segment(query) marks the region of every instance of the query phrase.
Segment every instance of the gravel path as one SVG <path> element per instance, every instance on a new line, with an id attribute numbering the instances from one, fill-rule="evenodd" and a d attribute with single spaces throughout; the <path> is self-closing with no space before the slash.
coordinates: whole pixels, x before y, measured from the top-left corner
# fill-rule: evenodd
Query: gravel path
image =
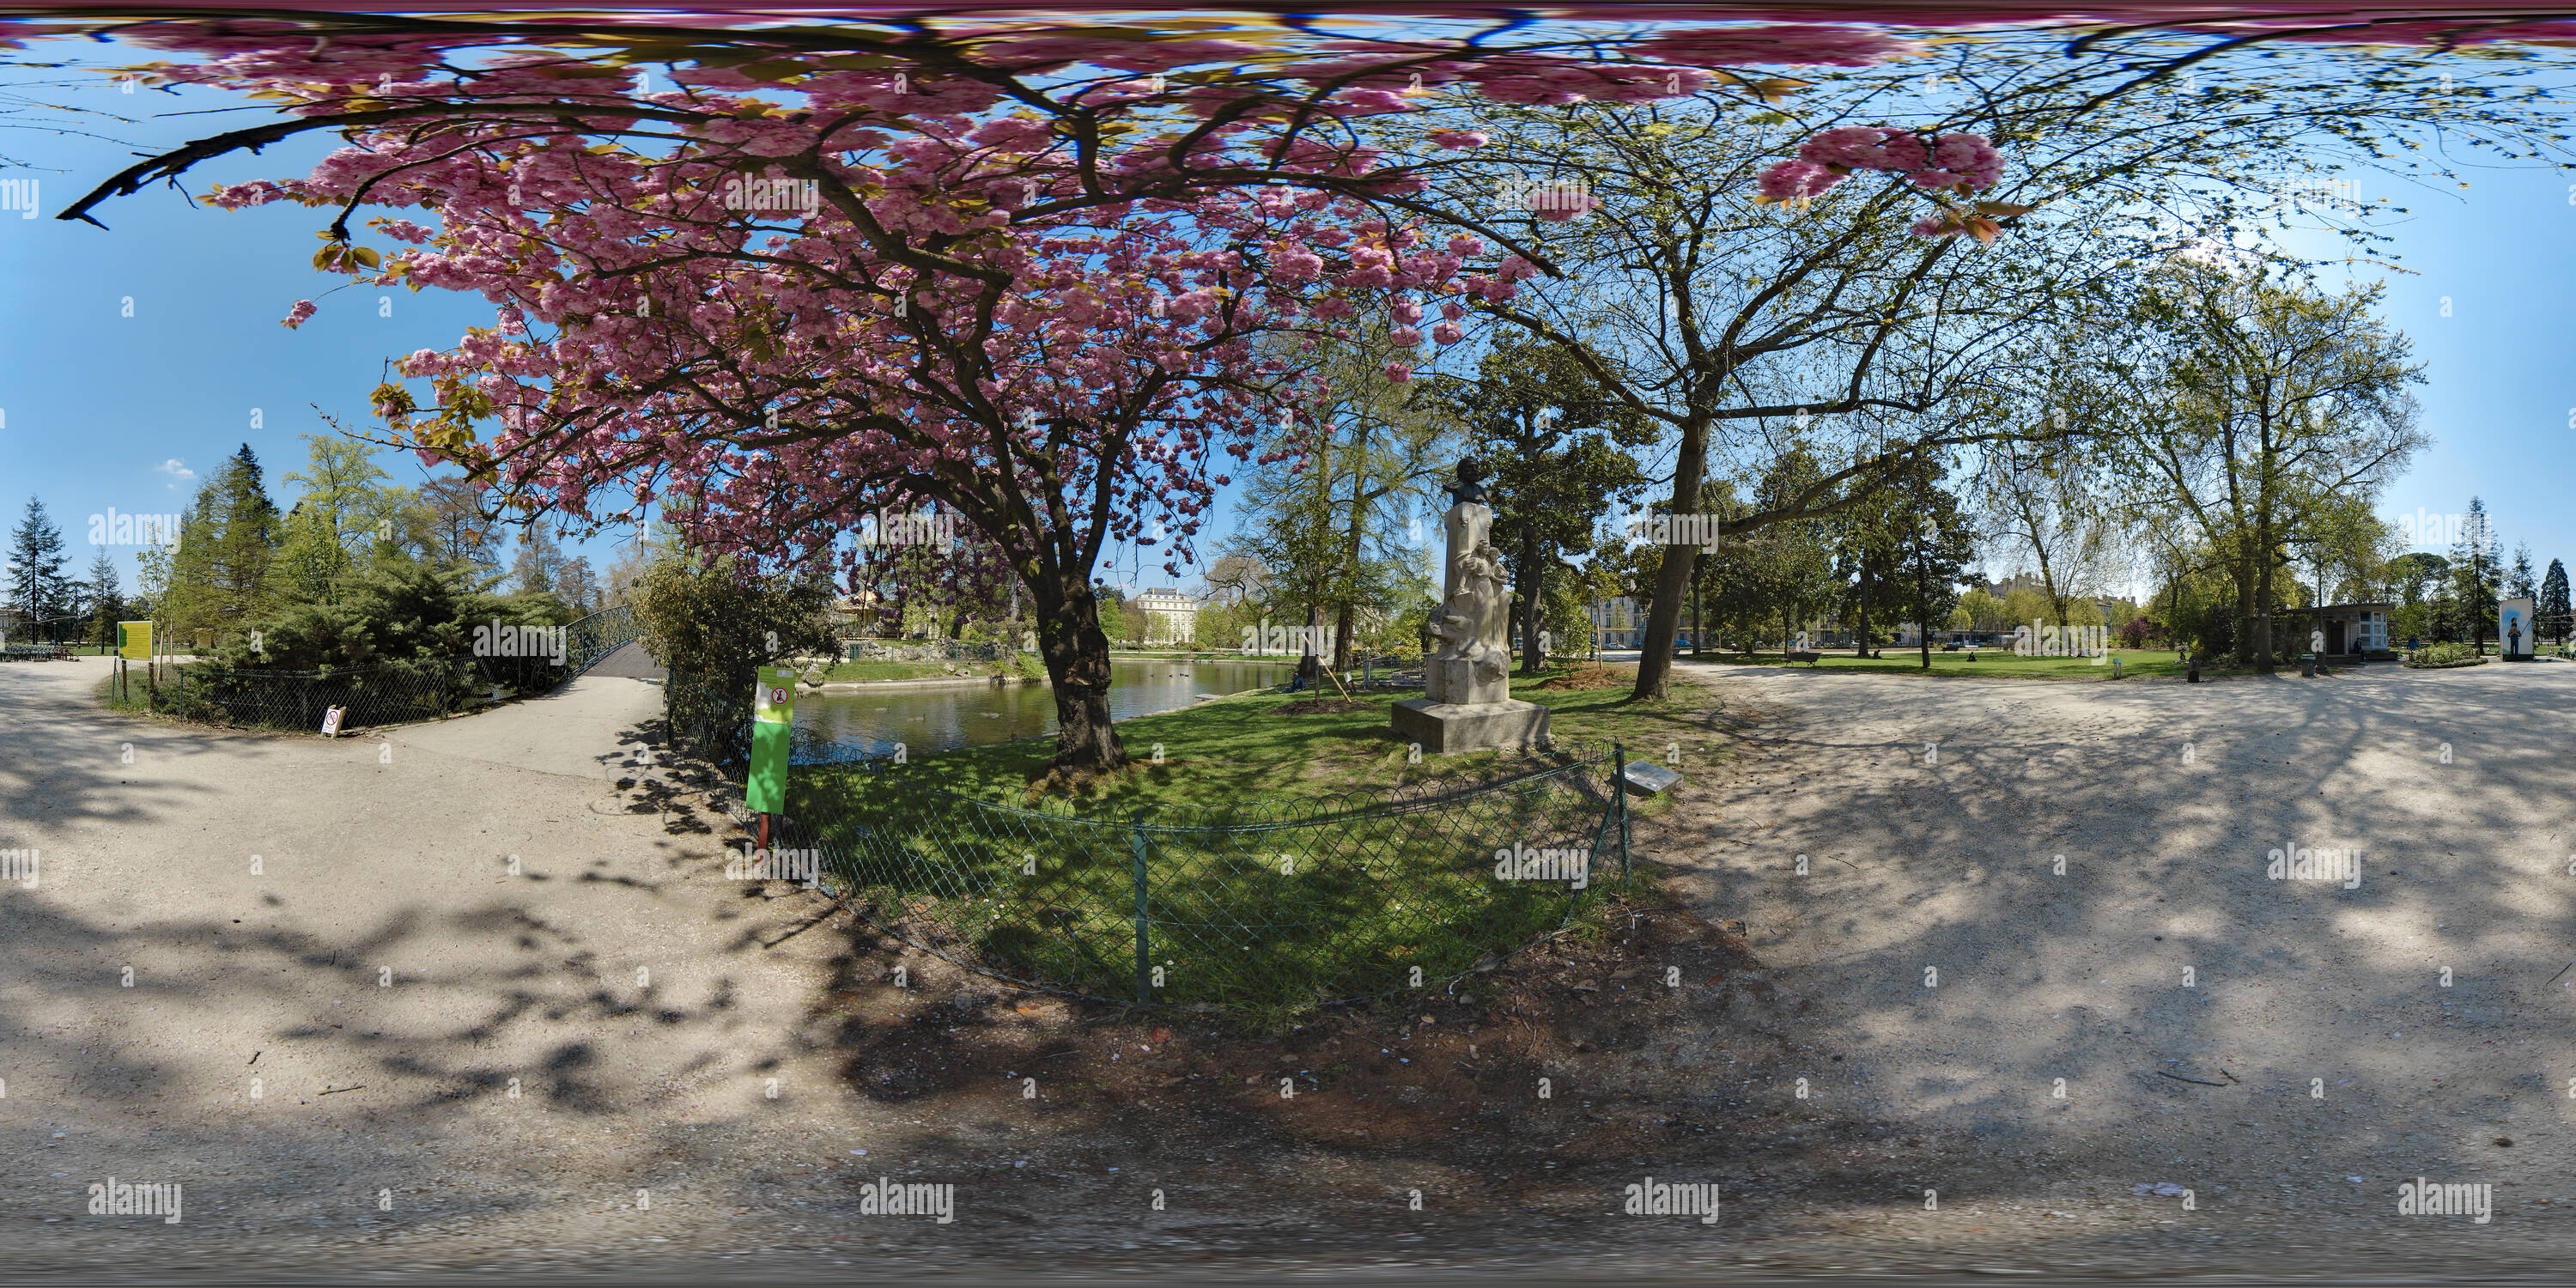
<path id="1" fill-rule="evenodd" d="M 584 676 L 558 695 L 460 720 L 344 739 L 230 735 L 108 716 L 87 700 L 105 661 L 0 667 L 0 849 L 37 851 L 36 884 L 0 887 L 0 1260 L 76 1260 L 133 1246 L 302 1257 L 315 1234 L 358 1240 L 384 1230 L 453 1235 L 448 1255 L 507 1248 L 636 1246 L 733 1215 L 748 1157 L 774 1168 L 820 1158 L 813 1108 L 846 1093 L 806 1026 L 837 946 L 830 935 L 795 933 L 827 908 L 817 895 L 721 878 L 726 820 L 662 801 L 655 771 L 631 763 L 659 690 L 637 678 Z M 86 1215 L 87 1185 L 111 1178 L 183 1183 L 183 1224 Z M 658 1187 L 658 1219 L 636 1211 L 637 1190 Z M 864 1126 L 868 1117 L 836 1104 L 835 1126 Z"/>
<path id="2" fill-rule="evenodd" d="M 105 662 L 0 666 L 0 849 L 40 853 L 36 885 L 0 884 L 0 1254 L 17 1276 L 262 1280 L 508 1265 L 514 1273 L 766 1281 L 879 1272 L 1247 1274 L 1475 1267 L 1481 1276 L 1847 1273 L 1934 1278 L 1984 1269 L 2331 1276 L 2365 1268 L 2495 1273 L 2575 1251 L 2568 1124 L 2576 1057 L 2568 866 L 2576 837 L 2563 752 L 2576 668 L 2561 664 L 2202 684 L 2004 682 L 1691 668 L 1691 691 L 1739 741 L 1638 836 L 1710 921 L 1744 920 L 1763 967 L 1654 999 L 1669 1032 L 1632 1048 L 1564 1053 L 1570 1097 L 1455 1104 L 1461 1124 L 1508 1110 L 1510 1150 L 1476 1171 L 1371 1141 L 1370 1114 L 1320 1095 L 1272 1118 L 1173 1090 L 1133 1103 L 1082 1079 L 1153 1056 L 1043 1009 L 1014 1030 L 1010 997 L 917 957 L 907 988 L 816 895 L 721 877 L 731 826 L 637 757 L 658 694 L 648 678 L 594 673 L 549 700 L 348 741 L 224 735 L 105 716 L 87 700 Z M 1577 1143 L 1647 1128 L 1637 1173 L 1725 1182 L 1723 1224 L 1606 1216 L 1630 1163 Z M 960 1182 L 958 1224 L 858 1216 L 856 1182 L 870 1174 Z M 941 1081 L 968 1041 L 1022 1042 L 1014 1069 L 1066 1069 L 1040 1101 Z M 2494 1184 L 2494 1221 L 2395 1215 L 2395 1185 L 2409 1176 Z M 90 1183 L 183 1182 L 185 1223 L 86 1213 Z M 2361 848 L 2359 884 L 2265 879 L 2266 849 Z M 1490 1193 L 1554 1176 L 1565 1192 L 1524 1212 Z M 1448 1178 L 1429 1210 L 1402 1202 L 1427 1173 Z"/>
<path id="3" fill-rule="evenodd" d="M 2196 1208 L 2281 1213 L 2387 1231 L 2446 1218 L 2398 1218 L 2395 1187 L 2407 1179 L 2493 1183 L 2498 1244 L 2567 1226 L 2576 1086 L 2575 779 L 2568 771 L 2576 665 L 2543 664 L 2204 683 L 1947 680 L 1708 666 L 1687 672 L 1752 724 L 1738 755 L 1682 799 L 1661 851 L 1704 916 L 1743 919 L 1776 987 L 1798 1000 L 1796 1042 L 1817 1053 L 1770 1076 L 1806 1076 L 1818 1111 L 1959 1134 L 1973 1148 L 1923 1172 L 1923 1185 L 2026 1200 L 2032 1211 L 2103 1177 L 2194 1189 Z M 2358 880 L 2268 879 L 2271 850 L 2358 849 Z"/>

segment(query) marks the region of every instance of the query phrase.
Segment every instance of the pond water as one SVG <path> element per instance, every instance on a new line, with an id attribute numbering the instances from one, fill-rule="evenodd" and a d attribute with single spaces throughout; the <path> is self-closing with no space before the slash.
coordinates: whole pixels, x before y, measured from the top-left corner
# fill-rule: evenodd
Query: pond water
<path id="1" fill-rule="evenodd" d="M 1053 734 L 1057 726 L 1051 688 L 1040 684 L 985 685 L 973 687 L 905 688 L 801 694 L 796 699 L 792 757 L 794 763 L 822 763 L 889 756 L 899 740 L 911 755 Z M 1197 662 L 1115 659 L 1109 699 L 1113 718 L 1119 720 L 1191 706 L 1197 694 L 1230 694 L 1285 682 L 1294 671 L 1294 660 Z"/>

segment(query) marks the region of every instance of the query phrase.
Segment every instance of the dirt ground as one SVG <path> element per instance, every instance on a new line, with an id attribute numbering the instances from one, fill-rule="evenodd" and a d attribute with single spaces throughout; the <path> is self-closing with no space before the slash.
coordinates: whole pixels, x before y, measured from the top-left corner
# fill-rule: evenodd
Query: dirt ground
<path id="1" fill-rule="evenodd" d="M 1673 811 L 1638 828 L 1638 851 L 1658 875 L 1590 926 L 1446 989 L 1325 1011 L 1282 1033 L 1019 992 L 888 940 L 807 890 L 722 877 L 732 824 L 669 772 L 641 764 L 643 696 L 607 686 L 559 714 L 598 726 L 588 758 L 559 736 L 453 725 L 376 746 L 232 737 L 106 720 L 74 699 L 70 673 L 0 672 L 0 848 L 44 844 L 47 880 L 0 895 L 0 1262 L 27 1279 L 452 1273 L 772 1280 L 874 1274 L 1272 1274 L 1716 1276 L 2037 1274 L 2317 1278 L 2545 1273 L 2568 1253 L 2569 974 L 2569 796 L 2557 764 L 2576 665 L 2178 685 L 1957 681 L 1711 669 L 1685 677 L 1726 759 L 1691 765 Z M 88 1215 L 85 1186 L 109 1178 L 186 1184 L 184 1220 Z M 2265 848 L 2363 848 L 2359 885 L 2265 879 Z M 2398 1182 L 2491 1182 L 2493 1218 L 2397 1215 Z M 1625 1186 L 1714 1182 L 1720 1219 L 1624 1214 Z M 953 1184 L 953 1219 L 862 1214 L 863 1184 Z"/>

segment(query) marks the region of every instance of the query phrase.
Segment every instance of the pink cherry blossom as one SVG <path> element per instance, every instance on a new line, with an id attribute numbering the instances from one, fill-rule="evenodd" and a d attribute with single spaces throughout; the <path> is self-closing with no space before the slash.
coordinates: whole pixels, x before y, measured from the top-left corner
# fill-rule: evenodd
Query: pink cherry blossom
<path id="1" fill-rule="evenodd" d="M 1700 66 L 1785 65 L 1819 65 L 1857 67 L 1918 56 L 1927 48 L 1919 42 L 1861 28 L 1814 25 L 1760 25 L 1698 28 L 1656 35 L 1635 46 L 1640 55 Z"/>
<path id="2" fill-rule="evenodd" d="M 1941 168 L 1964 175 L 1970 188 L 1985 188 L 1999 181 L 2002 175 L 2003 163 L 2001 155 L 1987 138 L 1975 134 L 1955 133 L 1939 137 L 1931 159 Z"/>
<path id="3" fill-rule="evenodd" d="M 1776 201 L 1808 199 L 1818 195 L 1842 181 L 1845 176 L 1815 162 L 1796 159 L 1777 161 L 1762 172 L 1757 181 L 1759 195 Z"/>

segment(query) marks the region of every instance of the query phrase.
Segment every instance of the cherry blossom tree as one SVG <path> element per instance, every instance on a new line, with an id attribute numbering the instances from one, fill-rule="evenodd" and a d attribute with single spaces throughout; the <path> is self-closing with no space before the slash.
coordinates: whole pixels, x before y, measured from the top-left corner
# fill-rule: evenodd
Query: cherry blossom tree
<path id="1" fill-rule="evenodd" d="M 1857 66 L 1914 55 L 1922 47 L 1885 31 L 1790 21 L 1601 36 L 1460 11 L 1463 30 L 1431 38 L 1035 26 L 1009 19 L 738 27 L 721 15 L 661 14 L 581 22 L 320 14 L 148 22 L 105 29 L 194 59 L 157 66 L 158 78 L 250 91 L 281 114 L 129 166 L 63 213 L 87 220 L 103 201 L 219 157 L 326 130 L 347 141 L 304 178 L 222 188 L 219 206 L 296 202 L 335 211 L 314 266 L 368 284 L 481 291 L 498 315 L 447 350 L 411 354 L 376 404 L 400 440 L 507 493 L 587 524 L 630 520 L 659 504 L 701 545 L 777 562 L 810 564 L 863 511 L 935 502 L 963 515 L 1030 591 L 1061 716 L 1059 764 L 1104 767 L 1124 758 L 1107 719 L 1108 650 L 1088 591 L 1109 542 L 1154 543 L 1178 567 L 1215 488 L 1267 418 L 1296 414 L 1297 374 L 1263 335 L 1333 331 L 1365 311 L 1410 344 L 1433 304 L 1432 345 L 1464 340 L 1462 298 L 1493 307 L 1556 265 L 1512 232 L 1425 199 L 1424 161 L 1392 162 L 1359 128 L 1439 101 L 1551 106 L 1715 95 L 1762 103 L 1800 86 L 1755 66 Z M 1917 233 L 1985 237 L 1996 212 L 1956 204 L 2000 163 L 1981 137 L 1951 133 L 1898 158 L 1906 143 L 1824 140 L 1776 185 L 1819 189 L 1842 167 L 1900 171 L 1940 210 Z M 350 221 L 371 206 L 426 212 L 372 221 L 388 247 L 360 245 Z M 2044 11 L 1997 5 L 1940 15 L 1960 22 Z M 1435 149 L 1472 150 L 1476 131 L 1440 130 Z"/>
<path id="2" fill-rule="evenodd" d="M 127 171 L 100 191 L 126 191 L 224 152 L 333 127 L 350 142 L 303 178 L 218 189 L 220 207 L 289 201 L 337 210 L 314 265 L 365 283 L 480 291 L 498 314 L 451 349 L 410 354 L 375 403 L 399 439 L 522 500 L 589 524 L 631 520 L 657 504 L 702 548 L 810 567 L 861 514 L 934 502 L 962 516 L 1029 590 L 1060 715 L 1059 765 L 1109 766 L 1124 758 L 1107 716 L 1108 651 L 1090 589 L 1108 542 L 1161 547 L 1176 574 L 1230 456 L 1247 457 L 1257 426 L 1297 412 L 1296 376 L 1264 334 L 1330 331 L 1363 312 L 1419 319 L 1425 301 L 1471 292 L 1499 300 L 1536 270 L 1469 233 L 1426 234 L 1404 202 L 1421 181 L 1384 167 L 1343 118 L 1406 110 L 1405 89 L 1472 78 L 1481 92 L 1530 103 L 1706 90 L 1717 74 L 1659 63 L 1565 64 L 1522 50 L 1461 58 L 1456 45 L 1333 50 L 1287 67 L 1166 78 L 1165 69 L 1261 52 L 1238 42 L 1000 31 L 967 37 L 837 35 L 845 52 L 815 53 L 763 31 L 757 59 L 686 32 L 655 51 L 671 87 L 643 85 L 635 36 L 605 58 L 410 31 L 311 33 L 254 20 L 157 28 L 148 39 L 201 57 L 158 69 L 168 80 L 241 87 L 286 104 L 285 120 L 224 135 Z M 349 221 L 370 205 L 429 212 L 371 221 L 392 249 L 359 245 Z M 300 300 L 285 320 L 299 325 L 318 305 Z"/>

